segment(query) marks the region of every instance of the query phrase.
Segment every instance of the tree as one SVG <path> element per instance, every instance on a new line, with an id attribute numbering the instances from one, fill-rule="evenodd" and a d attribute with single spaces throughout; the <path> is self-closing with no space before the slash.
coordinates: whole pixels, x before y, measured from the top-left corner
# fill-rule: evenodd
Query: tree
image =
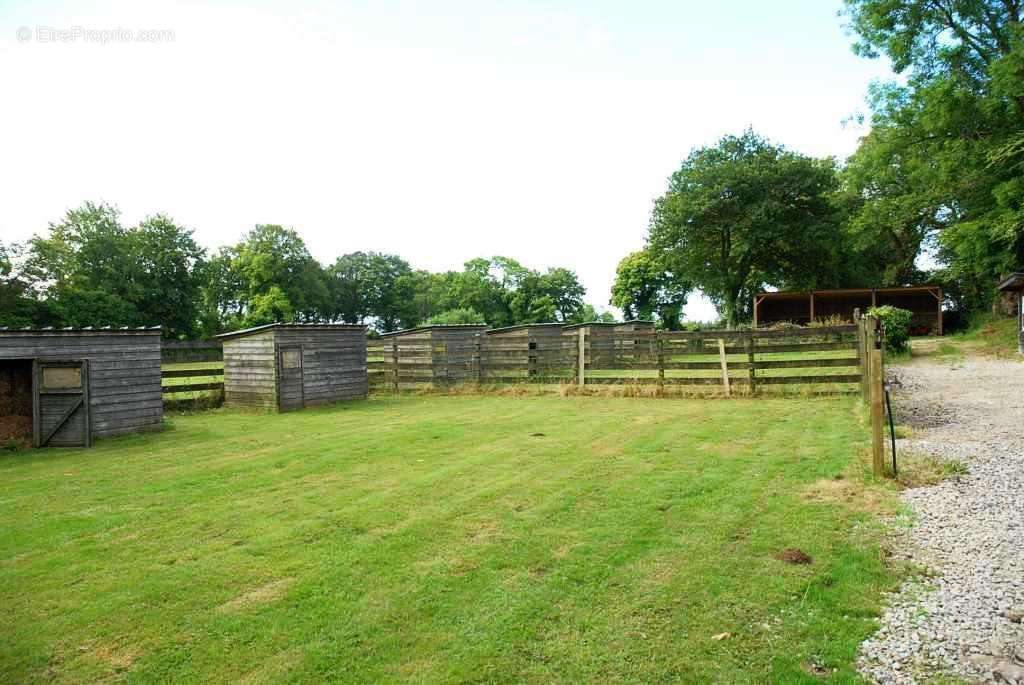
<path id="1" fill-rule="evenodd" d="M 573 324 L 580 323 L 602 322 L 607 323 L 612 323 L 616 321 L 615 317 L 611 312 L 598 310 L 591 304 L 585 303 L 568 322 Z"/>
<path id="2" fill-rule="evenodd" d="M 402 321 L 410 319 L 414 285 L 408 278 L 413 272 L 408 263 L 398 256 L 373 252 L 356 252 L 341 256 L 327 271 L 331 286 L 334 316 L 348 323 L 363 323 L 369 318 L 374 318 L 380 330 L 385 332 L 396 330 Z"/>
<path id="3" fill-rule="evenodd" d="M 648 250 L 631 253 L 621 260 L 616 271 L 616 279 L 612 288 L 611 304 L 622 309 L 626 319 L 652 320 L 656 317 L 662 327 L 669 330 L 678 330 L 681 325 L 681 315 L 691 288 L 690 283 L 665 268 L 657 257 Z"/>
<path id="4" fill-rule="evenodd" d="M 1024 183 L 1018 166 L 1024 109 L 1024 32 L 1021 25 L 1022 4 L 1016 0 L 846 0 L 846 13 L 857 38 L 854 50 L 865 57 L 889 56 L 896 71 L 905 75 L 905 83 L 877 86 L 870 95 L 872 130 L 854 159 L 864 168 L 853 188 L 865 201 L 855 227 L 869 243 L 881 236 L 880 245 L 898 246 L 890 273 L 909 272 L 907 254 L 921 236 L 921 245 L 931 244 L 943 265 L 942 276 L 955 281 L 955 288 L 978 308 L 990 301 L 998 275 L 1017 267 L 1024 258 Z"/>
<path id="5" fill-rule="evenodd" d="M 163 326 L 167 336 L 193 336 L 198 322 L 198 305 L 204 252 L 194 241 L 190 230 L 182 228 L 165 215 L 153 215 L 130 229 L 123 228 L 117 208 L 104 204 L 85 203 L 82 207 L 69 210 L 61 221 L 50 224 L 48 234 L 31 238 L 24 274 L 45 300 L 60 324 L 74 326 Z"/>
<path id="6" fill-rule="evenodd" d="M 249 326 L 274 322 L 279 314 L 303 321 L 317 321 L 326 319 L 331 307 L 327 278 L 321 266 L 310 254 L 302 238 L 293 230 L 277 225 L 258 225 L 237 245 L 231 268 L 236 270 L 243 285 L 240 297 L 245 313 L 244 324 Z"/>
<path id="7" fill-rule="evenodd" d="M 425 325 L 451 325 L 474 324 L 485 324 L 484 316 L 472 309 L 460 308 L 445 311 L 432 316 L 425 321 Z"/>
<path id="8" fill-rule="evenodd" d="M 818 265 L 834 263 L 829 251 L 839 231 L 830 195 L 838 186 L 833 160 L 816 160 L 777 147 L 748 130 L 739 136 L 725 136 L 714 146 L 694 150 L 671 177 L 667 193 L 656 200 L 649 231 L 649 250 L 667 268 L 701 289 L 718 305 L 728 325 L 734 326 L 749 313 L 749 302 L 756 290 L 768 284 L 782 286 L 796 282 L 803 284 L 817 280 Z"/>
<path id="9" fill-rule="evenodd" d="M 200 307 L 204 251 L 194 241 L 192 231 L 181 227 L 166 215 L 158 214 L 146 218 L 135 228 L 128 232 L 129 248 L 132 258 L 132 272 L 124 275 L 131 280 L 134 291 L 130 299 L 132 304 L 146 321 L 163 326 L 166 335 L 174 337 L 193 337 L 197 330 Z"/>
<path id="10" fill-rule="evenodd" d="M 50 325 L 54 316 L 45 303 L 35 298 L 28 283 L 21 275 L 15 264 L 21 254 L 21 246 L 17 244 L 6 245 L 0 240 L 0 327 L 21 328 L 29 328 Z"/>

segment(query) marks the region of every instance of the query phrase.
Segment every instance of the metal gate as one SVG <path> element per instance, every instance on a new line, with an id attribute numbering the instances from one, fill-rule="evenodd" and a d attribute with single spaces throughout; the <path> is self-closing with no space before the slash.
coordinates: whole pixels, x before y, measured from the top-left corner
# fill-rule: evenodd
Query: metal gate
<path id="1" fill-rule="evenodd" d="M 89 400 L 88 360 L 53 361 L 36 359 L 33 363 L 33 441 L 35 446 L 90 447 L 92 442 Z"/>
<path id="2" fill-rule="evenodd" d="M 304 406 L 303 374 L 302 346 L 279 346 L 278 351 L 278 407 L 280 411 L 299 409 Z"/>

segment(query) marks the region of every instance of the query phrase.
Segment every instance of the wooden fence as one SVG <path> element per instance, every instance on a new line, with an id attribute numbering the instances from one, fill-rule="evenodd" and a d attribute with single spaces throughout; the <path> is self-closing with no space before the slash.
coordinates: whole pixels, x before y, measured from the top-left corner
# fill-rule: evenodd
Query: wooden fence
<path id="1" fill-rule="evenodd" d="M 796 328 L 779 330 L 707 331 L 695 332 L 637 331 L 620 332 L 596 328 L 572 330 L 553 340 L 531 345 L 495 336 L 479 335 L 457 343 L 402 342 L 401 335 L 368 342 L 368 365 L 371 389 L 390 391 L 442 388 L 469 382 L 481 385 L 540 384 L 610 385 L 711 386 L 727 395 L 737 393 L 756 394 L 766 387 L 802 385 L 828 392 L 859 392 L 864 381 L 860 324 L 843 326 Z"/>
<path id="2" fill-rule="evenodd" d="M 217 403 L 223 398 L 223 353 L 220 341 L 163 341 L 162 346 L 162 393 L 166 404 L 197 403 Z"/>

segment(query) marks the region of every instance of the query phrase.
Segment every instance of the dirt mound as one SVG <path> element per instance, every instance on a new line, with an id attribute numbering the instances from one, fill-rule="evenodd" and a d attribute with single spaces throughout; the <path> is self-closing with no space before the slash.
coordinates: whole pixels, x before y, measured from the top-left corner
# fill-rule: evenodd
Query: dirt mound
<path id="1" fill-rule="evenodd" d="M 777 554 L 775 558 L 781 561 L 792 564 L 808 564 L 812 563 L 812 558 L 804 552 L 796 548 L 788 548 Z"/>

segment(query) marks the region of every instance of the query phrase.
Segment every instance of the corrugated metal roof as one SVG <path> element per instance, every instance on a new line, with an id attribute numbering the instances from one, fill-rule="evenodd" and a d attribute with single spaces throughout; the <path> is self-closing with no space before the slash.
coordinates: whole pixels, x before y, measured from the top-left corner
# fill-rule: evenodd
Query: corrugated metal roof
<path id="1" fill-rule="evenodd" d="M 410 329 L 403 329 L 399 331 L 392 331 L 389 333 L 382 333 L 380 338 L 388 338 L 392 336 L 398 336 L 408 333 L 417 333 L 421 331 L 440 331 L 456 329 L 475 329 L 479 331 L 483 331 L 487 330 L 487 324 L 439 324 L 432 326 L 420 326 Z"/>
<path id="2" fill-rule="evenodd" d="M 997 289 L 1001 291 L 1015 291 L 1024 289 L 1024 273 L 1019 272 L 1015 272 L 998 284 Z"/>
<path id="3" fill-rule="evenodd" d="M 12 328 L 12 327 L 0 326 L 0 332 L 9 333 L 93 333 L 128 332 L 137 333 L 142 332 L 151 333 L 163 331 L 161 326 L 145 327 L 112 327 L 114 326 L 76 328 L 72 327 Z"/>
<path id="4" fill-rule="evenodd" d="M 491 329 L 486 331 L 488 335 L 496 333 L 505 332 L 530 328 L 545 327 L 564 327 L 566 324 L 559 322 L 548 322 L 546 323 L 534 323 L 514 325 Z"/>
<path id="5" fill-rule="evenodd" d="M 602 326 L 619 326 L 631 324 L 641 324 L 653 326 L 655 322 L 648 320 L 639 320 L 635 319 L 622 322 L 612 322 L 596 321 L 573 324 L 569 324 L 564 327 L 567 329 L 575 329 L 583 327 Z"/>
<path id="6" fill-rule="evenodd" d="M 220 334 L 214 338 L 225 338 L 238 337 L 252 334 L 275 328 L 307 328 L 335 330 L 366 330 L 366 326 L 359 324 L 315 323 L 294 322 L 290 323 L 276 322 Z"/>

